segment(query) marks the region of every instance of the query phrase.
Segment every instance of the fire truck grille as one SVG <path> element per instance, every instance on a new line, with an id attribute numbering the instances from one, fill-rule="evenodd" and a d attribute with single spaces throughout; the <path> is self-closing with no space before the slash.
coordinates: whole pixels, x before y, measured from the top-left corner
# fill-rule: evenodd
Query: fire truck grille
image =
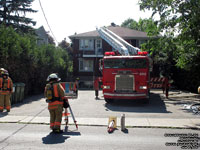
<path id="1" fill-rule="evenodd" d="M 134 86 L 135 88 L 134 83 L 134 76 L 132 75 L 116 75 L 116 91 L 123 92 L 133 92 L 134 90 Z"/>

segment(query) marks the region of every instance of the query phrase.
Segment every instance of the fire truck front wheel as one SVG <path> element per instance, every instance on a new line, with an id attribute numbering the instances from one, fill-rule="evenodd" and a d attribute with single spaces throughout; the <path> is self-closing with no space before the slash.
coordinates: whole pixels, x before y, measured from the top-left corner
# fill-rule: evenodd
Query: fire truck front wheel
<path id="1" fill-rule="evenodd" d="M 142 99 L 142 102 L 145 104 L 149 104 L 149 98 L 144 98 L 146 99 Z"/>
<path id="2" fill-rule="evenodd" d="M 111 103 L 115 100 L 111 99 L 105 98 L 105 100 L 107 103 Z"/>

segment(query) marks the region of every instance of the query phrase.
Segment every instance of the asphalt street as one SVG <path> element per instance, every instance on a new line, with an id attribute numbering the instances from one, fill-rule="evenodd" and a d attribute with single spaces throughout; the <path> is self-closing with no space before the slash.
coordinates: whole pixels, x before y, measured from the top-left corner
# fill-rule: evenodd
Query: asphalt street
<path id="1" fill-rule="evenodd" d="M 60 149 L 79 150 L 92 150 L 96 149 L 101 150 L 151 150 L 159 149 L 166 150 L 178 150 L 183 149 L 182 144 L 198 149 L 197 145 L 200 141 L 199 142 L 200 131 L 188 129 L 170 129 L 148 128 L 128 128 L 124 133 L 119 129 L 115 130 L 112 134 L 107 133 L 107 129 L 105 127 L 87 126 L 79 126 L 78 132 L 73 126 L 68 126 L 68 132 L 61 134 L 56 134 L 49 132 L 49 128 L 45 125 L 37 124 L 24 124 L 2 123 L 0 130 L 1 134 L 0 139 L 0 150 L 16 150 L 27 149 L 31 150 L 42 149 L 42 150 L 47 149 L 56 150 Z M 178 141 L 182 136 L 183 134 L 185 138 L 189 138 L 193 140 L 192 144 L 187 144 L 187 142 L 182 142 Z"/>

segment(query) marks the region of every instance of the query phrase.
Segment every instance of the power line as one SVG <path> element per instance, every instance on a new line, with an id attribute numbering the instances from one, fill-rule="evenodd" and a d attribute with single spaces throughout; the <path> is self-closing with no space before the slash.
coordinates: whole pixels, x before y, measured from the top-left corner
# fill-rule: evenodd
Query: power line
<path id="1" fill-rule="evenodd" d="M 50 31 L 54 38 L 57 44 L 58 42 L 54 34 L 53 35 L 53 30 L 52 32 L 51 28 L 49 24 L 46 16 L 43 8 L 40 0 L 39 1 L 39 3 L 43 14 L 47 24 L 50 30 Z"/>

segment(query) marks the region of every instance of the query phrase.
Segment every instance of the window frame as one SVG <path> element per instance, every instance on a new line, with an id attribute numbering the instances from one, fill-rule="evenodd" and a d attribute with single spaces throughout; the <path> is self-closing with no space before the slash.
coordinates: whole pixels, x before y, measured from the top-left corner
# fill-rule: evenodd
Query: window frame
<path id="1" fill-rule="evenodd" d="M 90 38 L 85 38 L 83 39 L 79 39 L 79 50 L 85 50 L 94 51 L 94 39 Z"/>
<path id="2" fill-rule="evenodd" d="M 79 72 L 93 72 L 94 67 L 94 63 L 92 59 L 89 59 L 79 58 Z M 87 68 L 89 69 L 86 69 Z"/>

